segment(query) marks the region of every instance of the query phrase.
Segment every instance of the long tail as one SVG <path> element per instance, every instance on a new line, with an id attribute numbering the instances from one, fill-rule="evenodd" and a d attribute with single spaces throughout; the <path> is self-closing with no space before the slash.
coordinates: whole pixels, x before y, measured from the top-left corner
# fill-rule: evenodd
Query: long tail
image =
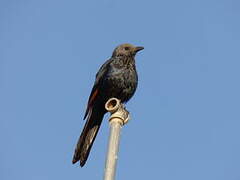
<path id="1" fill-rule="evenodd" d="M 83 130 L 79 138 L 75 151 L 72 162 L 73 164 L 80 160 L 80 166 L 83 167 L 89 155 L 90 151 L 95 139 L 101 124 L 103 117 L 105 113 L 105 110 L 101 110 L 103 109 L 97 107 L 93 107 L 91 112 L 90 112 L 86 122 Z"/>

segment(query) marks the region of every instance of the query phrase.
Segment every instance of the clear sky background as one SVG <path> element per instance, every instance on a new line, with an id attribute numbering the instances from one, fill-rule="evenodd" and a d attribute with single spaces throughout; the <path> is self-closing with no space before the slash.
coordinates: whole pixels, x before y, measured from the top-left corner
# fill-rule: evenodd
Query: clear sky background
<path id="1" fill-rule="evenodd" d="M 123 128 L 116 179 L 193 180 L 240 180 L 240 70 L 240 0 L 204 0 L 200 1 L 182 0 L 145 1 L 131 0 L 43 0 L 39 1 L 27 0 L 1 0 L 0 5 L 0 168 L 0 180 L 31 180 L 102 179 L 104 168 L 109 128 L 106 116 L 87 162 L 84 168 L 71 164 L 73 152 L 78 138 L 84 124 L 83 116 L 96 73 L 101 64 L 110 57 L 113 50 L 117 45 L 127 42 L 146 48 L 136 56 L 136 60 L 139 77 L 139 86 L 133 99 L 126 105 L 132 116 L 131 121 Z"/>

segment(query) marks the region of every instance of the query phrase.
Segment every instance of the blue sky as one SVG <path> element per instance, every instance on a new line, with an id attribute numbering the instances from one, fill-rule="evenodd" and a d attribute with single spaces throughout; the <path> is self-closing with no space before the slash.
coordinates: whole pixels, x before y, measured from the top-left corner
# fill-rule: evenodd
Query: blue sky
<path id="1" fill-rule="evenodd" d="M 0 5 L 0 141 L 0 179 L 5 180 L 22 179 L 26 180 L 75 179 L 102 179 L 103 175 L 109 128 L 106 116 L 87 163 L 84 168 L 70 164 L 76 142 L 84 124 L 83 117 L 88 97 L 94 81 L 95 74 L 102 63 L 111 56 L 112 50 L 118 45 L 126 42 L 145 47 L 144 51 L 137 55 L 136 60 L 139 77 L 139 84 L 136 94 L 127 105 L 132 117 L 131 121 L 123 128 L 122 132 L 117 174 L 116 179 L 213 180 L 240 180 L 240 95 L 239 72 L 240 60 L 240 10 L 240 2 L 236 0 L 207 0 L 197 1 L 183 0 L 159 1 L 95 0 L 85 1 L 47 0 L 37 1 L 29 0 L 21 1 L 1 0 Z"/>

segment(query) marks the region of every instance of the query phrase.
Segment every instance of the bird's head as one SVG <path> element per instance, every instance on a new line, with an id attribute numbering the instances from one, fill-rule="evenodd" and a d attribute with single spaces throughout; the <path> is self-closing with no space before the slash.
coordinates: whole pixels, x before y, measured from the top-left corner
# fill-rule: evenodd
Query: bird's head
<path id="1" fill-rule="evenodd" d="M 138 51 L 140 51 L 144 49 L 144 47 L 137 47 L 130 44 L 122 44 L 118 46 L 117 46 L 113 52 L 112 57 L 123 56 L 134 57 Z"/>

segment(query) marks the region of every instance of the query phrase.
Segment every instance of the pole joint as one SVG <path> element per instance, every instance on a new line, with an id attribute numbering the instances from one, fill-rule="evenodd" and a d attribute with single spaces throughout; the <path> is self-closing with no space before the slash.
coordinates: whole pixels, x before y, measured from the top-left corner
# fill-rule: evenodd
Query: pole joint
<path id="1" fill-rule="evenodd" d="M 109 113 L 110 111 L 111 115 L 109 119 L 110 124 L 113 120 L 115 121 L 118 121 L 121 125 L 122 126 L 126 124 L 130 119 L 130 115 L 129 113 L 119 99 L 115 98 L 112 98 L 108 100 L 105 105 L 105 108 Z"/>

